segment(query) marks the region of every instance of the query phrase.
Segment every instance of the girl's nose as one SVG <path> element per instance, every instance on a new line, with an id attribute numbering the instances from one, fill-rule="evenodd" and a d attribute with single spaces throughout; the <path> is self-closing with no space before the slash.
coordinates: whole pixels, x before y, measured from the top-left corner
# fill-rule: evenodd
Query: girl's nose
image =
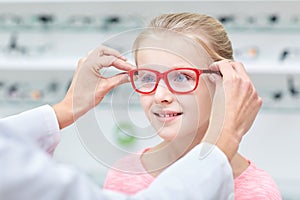
<path id="1" fill-rule="evenodd" d="M 171 92 L 163 81 L 160 81 L 160 82 L 154 94 L 154 96 L 155 102 L 159 104 L 164 103 L 171 103 L 174 99 L 174 94 Z"/>

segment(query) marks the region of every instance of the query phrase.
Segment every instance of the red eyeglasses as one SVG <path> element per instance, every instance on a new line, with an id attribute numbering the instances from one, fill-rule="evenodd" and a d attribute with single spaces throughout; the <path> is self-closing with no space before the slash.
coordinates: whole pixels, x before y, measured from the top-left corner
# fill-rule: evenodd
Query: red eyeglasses
<path id="1" fill-rule="evenodd" d="M 220 75 L 220 71 L 204 70 L 193 68 L 174 68 L 169 70 L 162 73 L 156 70 L 140 68 L 141 69 L 136 69 L 128 71 L 131 83 L 133 87 L 138 93 L 145 94 L 149 94 L 155 91 L 157 88 L 160 80 L 163 79 L 166 84 L 168 88 L 172 93 L 181 94 L 186 94 L 192 92 L 197 88 L 199 80 L 200 75 L 204 73 L 215 73 Z"/>

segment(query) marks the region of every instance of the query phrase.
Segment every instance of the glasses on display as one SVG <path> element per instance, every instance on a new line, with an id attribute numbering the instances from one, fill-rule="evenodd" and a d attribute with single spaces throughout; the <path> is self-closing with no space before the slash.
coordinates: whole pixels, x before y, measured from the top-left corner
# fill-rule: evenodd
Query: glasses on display
<path id="1" fill-rule="evenodd" d="M 165 83 L 168 88 L 172 93 L 181 94 L 186 94 L 194 91 L 197 87 L 199 82 L 199 78 L 201 74 L 206 73 L 210 74 L 213 73 L 220 75 L 220 71 L 214 71 L 205 69 L 189 68 L 174 68 L 169 70 L 162 73 L 158 71 L 150 69 L 142 68 L 138 68 L 140 69 L 135 69 L 128 72 L 130 79 L 132 85 L 136 92 L 143 94 L 149 94 L 154 92 L 157 88 L 160 80 L 163 79 Z"/>

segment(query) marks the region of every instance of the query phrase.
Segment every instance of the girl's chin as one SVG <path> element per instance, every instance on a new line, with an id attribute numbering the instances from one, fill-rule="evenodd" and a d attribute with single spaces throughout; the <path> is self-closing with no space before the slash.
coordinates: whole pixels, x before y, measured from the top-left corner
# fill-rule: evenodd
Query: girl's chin
<path id="1" fill-rule="evenodd" d="M 199 140 L 199 143 L 203 137 L 205 133 L 201 134 L 198 133 L 200 132 L 194 131 L 193 131 L 189 133 L 185 132 L 177 133 L 166 131 L 161 130 L 157 132 L 157 135 L 165 141 L 176 141 L 174 140 L 181 141 L 186 141 L 186 142 L 190 140 L 190 141 Z"/>
<path id="2" fill-rule="evenodd" d="M 159 131 L 158 134 L 158 136 L 164 140 L 165 141 L 170 141 L 174 140 L 177 136 L 178 135 L 173 132 L 174 133 L 163 132 L 165 131 Z"/>

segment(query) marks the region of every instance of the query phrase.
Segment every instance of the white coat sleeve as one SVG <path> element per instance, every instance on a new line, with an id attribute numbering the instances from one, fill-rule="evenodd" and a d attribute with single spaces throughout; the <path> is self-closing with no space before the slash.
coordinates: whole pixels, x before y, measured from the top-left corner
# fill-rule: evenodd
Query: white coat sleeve
<path id="1" fill-rule="evenodd" d="M 221 150 L 215 146 L 208 143 L 202 143 L 191 150 L 188 154 L 168 168 L 169 169 L 165 171 L 150 185 L 148 193 L 150 190 L 152 199 L 177 199 L 200 200 L 223 200 L 234 199 L 234 192 L 233 174 L 227 158 Z M 200 152 L 204 149 L 205 152 L 210 151 L 205 157 L 200 158 Z M 143 191 L 136 196 L 143 195 Z M 143 199 L 142 197 L 137 199 Z"/>
<path id="2" fill-rule="evenodd" d="M 17 137 L 22 138 L 25 140 L 33 140 L 37 144 L 45 151 L 52 154 L 60 140 L 60 132 L 58 122 L 54 111 L 51 106 L 45 105 L 40 107 L 21 113 L 17 115 L 1 119 L 0 122 L 1 128 L 12 134 L 17 134 Z"/>
<path id="3" fill-rule="evenodd" d="M 48 148 L 57 142 L 56 138 L 59 133 L 58 126 L 55 114 L 50 106 L 46 106 L 8 118 L 0 119 L 0 199 L 11 200 L 27 199 L 34 200 L 75 200 L 130 199 L 206 199 L 233 199 L 233 182 L 232 171 L 226 156 L 216 147 L 208 156 L 201 160 L 199 156 L 200 151 L 206 144 L 199 145 L 159 176 L 150 187 L 134 196 L 129 197 L 121 194 L 107 191 L 103 191 L 86 177 L 70 167 L 61 165 L 54 162 L 43 150 Z M 41 146 L 46 147 L 41 150 Z"/>

